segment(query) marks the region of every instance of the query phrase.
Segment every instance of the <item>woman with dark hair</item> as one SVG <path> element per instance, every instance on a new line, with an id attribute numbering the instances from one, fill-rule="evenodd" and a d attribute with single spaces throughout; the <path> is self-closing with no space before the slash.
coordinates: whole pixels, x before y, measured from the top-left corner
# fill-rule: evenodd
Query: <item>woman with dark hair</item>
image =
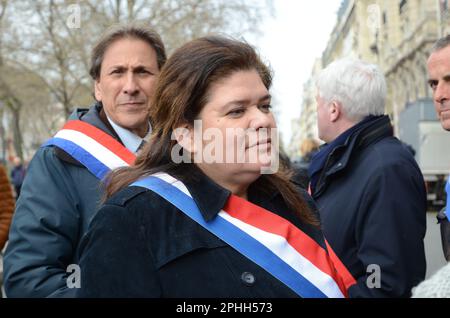
<path id="1" fill-rule="evenodd" d="M 153 129 L 152 136 L 138 157 L 134 166 L 115 170 L 107 180 L 107 201 L 95 216 L 84 239 L 80 264 L 81 272 L 81 287 L 78 291 L 78 297 L 340 297 L 346 295 L 348 287 L 354 282 L 340 262 L 328 252 L 309 196 L 289 182 L 290 175 L 281 164 L 277 172 L 276 126 L 270 104 L 271 74 L 252 47 L 245 43 L 220 36 L 211 36 L 191 41 L 175 51 L 162 69 L 150 111 Z"/>

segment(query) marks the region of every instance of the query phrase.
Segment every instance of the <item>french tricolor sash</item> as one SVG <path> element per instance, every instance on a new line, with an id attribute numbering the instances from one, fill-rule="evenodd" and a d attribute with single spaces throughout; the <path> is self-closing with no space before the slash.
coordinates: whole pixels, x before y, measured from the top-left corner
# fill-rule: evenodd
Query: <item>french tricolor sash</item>
<path id="1" fill-rule="evenodd" d="M 185 214 L 207 230 L 228 244 L 243 255 L 260 266 L 300 296 L 306 298 L 322 298 L 327 297 L 338 298 L 347 297 L 347 290 L 351 285 L 355 284 L 355 280 L 334 254 L 330 254 L 309 236 L 285 219 L 269 211 L 239 197 L 231 195 L 226 205 L 214 220 L 206 222 L 196 204 L 185 185 L 180 181 L 165 173 L 158 173 L 135 182 L 130 185 L 144 187 L 156 193 L 178 208 Z M 335 266 L 334 261 L 338 261 L 338 266 Z"/>
<path id="2" fill-rule="evenodd" d="M 99 179 L 103 179 L 106 174 L 115 168 L 127 166 L 131 165 L 135 160 L 136 156 L 115 139 L 106 133 L 90 124 L 77 120 L 67 122 L 63 128 L 52 138 L 45 143 L 43 147 L 53 145 L 62 149 L 82 164 L 93 174 Z"/>

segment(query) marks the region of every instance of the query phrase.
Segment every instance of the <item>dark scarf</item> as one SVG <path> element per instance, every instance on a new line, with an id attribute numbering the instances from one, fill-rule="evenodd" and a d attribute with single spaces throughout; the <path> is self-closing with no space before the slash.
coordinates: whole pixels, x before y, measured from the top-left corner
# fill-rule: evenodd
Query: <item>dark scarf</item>
<path id="1" fill-rule="evenodd" d="M 312 158 L 312 160 L 308 170 L 308 174 L 310 178 L 311 191 L 313 193 L 319 180 L 320 175 L 326 164 L 329 156 L 333 150 L 340 146 L 344 146 L 352 135 L 358 131 L 368 123 L 374 121 L 378 119 L 383 116 L 377 116 L 369 115 L 360 122 L 347 130 L 340 135 L 334 140 L 331 143 L 323 145 L 320 149 Z"/>

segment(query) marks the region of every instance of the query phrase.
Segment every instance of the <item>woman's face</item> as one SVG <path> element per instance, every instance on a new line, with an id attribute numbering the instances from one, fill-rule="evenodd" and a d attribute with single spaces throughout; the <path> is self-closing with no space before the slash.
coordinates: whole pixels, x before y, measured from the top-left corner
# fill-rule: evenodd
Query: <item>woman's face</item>
<path id="1" fill-rule="evenodd" d="M 216 182 L 220 181 L 249 184 L 254 181 L 260 176 L 262 169 L 269 167 L 275 150 L 278 157 L 277 140 L 274 136 L 276 125 L 271 109 L 271 97 L 256 70 L 238 71 L 212 85 L 207 93 L 208 101 L 200 113 L 194 129 L 194 160 L 202 170 Z"/>

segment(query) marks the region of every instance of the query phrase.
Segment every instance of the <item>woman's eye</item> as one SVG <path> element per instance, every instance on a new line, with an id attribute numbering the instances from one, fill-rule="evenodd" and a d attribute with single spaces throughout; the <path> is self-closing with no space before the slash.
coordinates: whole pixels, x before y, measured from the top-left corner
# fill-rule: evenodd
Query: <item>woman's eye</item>
<path id="1" fill-rule="evenodd" d="M 270 112 L 272 107 L 269 103 L 268 105 L 263 105 L 259 107 L 261 109 L 266 112 Z"/>
<path id="2" fill-rule="evenodd" d="M 236 109 L 230 111 L 230 113 L 229 111 L 227 115 L 236 116 L 242 115 L 245 111 L 245 109 L 243 109 L 239 108 L 241 109 Z"/>

